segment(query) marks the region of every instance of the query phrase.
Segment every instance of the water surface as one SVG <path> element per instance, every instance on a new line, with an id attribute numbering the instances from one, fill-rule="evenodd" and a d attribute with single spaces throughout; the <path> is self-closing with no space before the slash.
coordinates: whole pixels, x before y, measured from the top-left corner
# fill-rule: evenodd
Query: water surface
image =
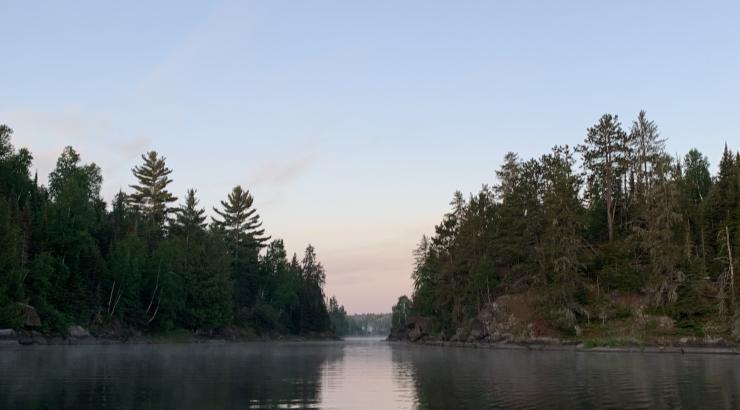
<path id="1" fill-rule="evenodd" d="M 176 409 L 245 408 L 405 409 L 434 408 L 740 408 L 740 358 L 733 356 L 611 353 L 544 352 L 433 347 L 386 343 L 379 340 L 351 339 L 344 342 L 270 343 L 176 345 L 46 346 L 0 348 L 0 408 L 67 408 L 74 409 L 97 408 Z"/>

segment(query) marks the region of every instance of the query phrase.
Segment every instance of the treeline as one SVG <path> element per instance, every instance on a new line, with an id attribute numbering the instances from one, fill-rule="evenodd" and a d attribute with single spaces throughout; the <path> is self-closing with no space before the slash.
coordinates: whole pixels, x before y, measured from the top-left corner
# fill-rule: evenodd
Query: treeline
<path id="1" fill-rule="evenodd" d="M 403 297 L 394 308 L 394 324 L 403 323 L 410 314 L 432 317 L 443 331 L 454 331 L 455 326 L 470 318 L 501 294 L 524 292 L 536 293 L 537 310 L 551 326 L 570 332 L 591 319 L 612 317 L 616 310 L 609 297 L 618 293 L 638 295 L 648 301 L 649 308 L 673 317 L 679 328 L 701 335 L 706 325 L 722 333 L 740 330 L 736 278 L 740 248 L 740 156 L 725 146 L 716 175 L 711 176 L 709 160 L 695 148 L 681 157 L 670 156 L 655 124 L 642 112 L 626 131 L 615 115 L 605 114 L 586 133 L 585 141 L 576 147 L 558 146 L 540 157 L 523 161 L 514 153 L 507 153 L 492 186 L 484 185 L 478 193 L 466 198 L 458 191 L 453 196 L 450 213 L 446 213 L 431 237 L 423 236 L 415 251 L 414 290 L 411 300 Z"/>
<path id="2" fill-rule="evenodd" d="M 249 192 L 237 185 L 222 202 L 209 223 L 193 189 L 189 189 L 181 202 L 167 189 L 172 171 L 166 166 L 165 158 L 152 151 L 142 156 L 143 163 L 133 169 L 134 182 L 129 193 L 119 192 L 109 206 L 101 197 L 101 169 L 93 163 L 84 163 L 72 147 L 65 148 L 48 180 L 48 186 L 39 185 L 37 176 L 31 177 L 32 154 L 26 149 L 15 149 L 11 143 L 12 129 L 0 124 L 0 327 L 21 327 L 37 312 L 44 330 L 64 333 L 68 325 L 75 324 L 102 329 L 164 330 L 181 327 L 210 333 L 231 325 L 264 333 L 288 333 L 327 332 L 331 327 L 324 295 L 325 271 L 310 244 L 301 259 L 295 254 L 289 260 L 282 240 L 272 240 L 265 233 Z"/>
<path id="3" fill-rule="evenodd" d="M 385 314 L 381 313 L 377 314 L 373 313 L 356 314 L 348 315 L 343 306 L 339 305 L 335 298 L 331 298 L 329 304 L 329 312 L 333 329 L 338 336 L 355 336 L 359 337 L 368 336 L 387 336 L 391 329 L 391 314 Z"/>

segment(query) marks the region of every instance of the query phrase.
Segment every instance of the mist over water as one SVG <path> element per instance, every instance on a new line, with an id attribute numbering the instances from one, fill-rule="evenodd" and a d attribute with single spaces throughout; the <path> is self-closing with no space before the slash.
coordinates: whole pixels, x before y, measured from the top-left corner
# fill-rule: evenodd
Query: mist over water
<path id="1" fill-rule="evenodd" d="M 324 409 L 515 408 L 740 408 L 740 356 L 551 352 L 450 348 L 387 343 L 376 339 L 350 339 L 344 342 L 272 343 L 229 344 L 8 347 L 0 348 L 0 408 L 140 408 L 320 408 Z"/>

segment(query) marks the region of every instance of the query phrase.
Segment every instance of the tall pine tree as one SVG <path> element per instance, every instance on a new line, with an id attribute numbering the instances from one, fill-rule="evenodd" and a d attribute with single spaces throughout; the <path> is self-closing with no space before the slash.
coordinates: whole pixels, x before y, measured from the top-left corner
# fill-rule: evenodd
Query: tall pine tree
<path id="1" fill-rule="evenodd" d="M 164 157 L 158 156 L 157 151 L 151 151 L 141 156 L 144 163 L 131 169 L 139 184 L 129 185 L 135 192 L 129 196 L 129 201 L 134 208 L 144 216 L 146 220 L 159 230 L 164 229 L 169 214 L 175 210 L 168 205 L 178 200 L 166 188 L 173 181 L 168 177 L 172 172 L 166 165 Z"/>

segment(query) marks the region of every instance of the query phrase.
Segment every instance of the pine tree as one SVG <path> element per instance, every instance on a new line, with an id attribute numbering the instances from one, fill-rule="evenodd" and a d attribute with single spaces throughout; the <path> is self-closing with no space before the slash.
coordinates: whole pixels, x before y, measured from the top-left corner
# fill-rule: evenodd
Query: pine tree
<path id="1" fill-rule="evenodd" d="M 647 119 L 644 109 L 638 115 L 637 120 L 633 122 L 629 139 L 631 151 L 634 157 L 633 164 L 633 168 L 637 178 L 637 190 L 640 202 L 646 201 L 646 194 L 647 186 L 651 183 L 655 164 L 659 160 L 664 150 L 666 140 L 661 138 L 657 126 L 654 122 Z"/>
<path id="2" fill-rule="evenodd" d="M 222 218 L 220 219 L 212 218 L 215 225 L 224 231 L 236 258 L 240 248 L 244 246 L 262 248 L 270 238 L 269 236 L 264 236 L 265 231 L 262 227 L 262 223 L 258 214 L 253 206 L 253 198 L 248 190 L 244 191 L 241 186 L 237 185 L 228 196 L 227 201 L 221 201 L 222 211 L 214 207 L 214 211 Z"/>
<path id="3" fill-rule="evenodd" d="M 167 167 L 165 162 L 166 158 L 158 156 L 157 151 L 150 151 L 142 156 L 143 164 L 132 169 L 133 174 L 138 179 L 138 184 L 129 186 L 136 191 L 129 196 L 129 201 L 137 211 L 142 213 L 147 220 L 160 230 L 163 229 L 168 219 L 168 215 L 175 210 L 168 205 L 177 200 L 166 188 L 172 181 L 168 176 L 173 172 Z"/>
<path id="4" fill-rule="evenodd" d="M 616 197 L 620 182 L 626 171 L 630 152 L 629 136 L 623 131 L 617 115 L 604 114 L 593 127 L 588 128 L 585 143 L 578 146 L 578 151 L 582 153 L 584 165 L 591 173 L 589 182 L 603 198 L 606 204 L 608 236 L 610 242 L 614 239 L 616 202 Z"/>
<path id="5" fill-rule="evenodd" d="M 222 210 L 214 208 L 214 210 L 221 219 L 212 218 L 215 230 L 222 233 L 232 257 L 232 278 L 234 285 L 234 303 L 239 311 L 237 315 L 237 320 L 243 323 L 250 322 L 252 315 L 251 310 L 258 302 L 260 291 L 259 285 L 260 280 L 259 251 L 270 238 L 265 236 L 259 216 L 253 206 L 253 199 L 249 192 L 243 190 L 240 186 L 236 186 L 228 196 L 227 201 L 221 201 Z"/>

